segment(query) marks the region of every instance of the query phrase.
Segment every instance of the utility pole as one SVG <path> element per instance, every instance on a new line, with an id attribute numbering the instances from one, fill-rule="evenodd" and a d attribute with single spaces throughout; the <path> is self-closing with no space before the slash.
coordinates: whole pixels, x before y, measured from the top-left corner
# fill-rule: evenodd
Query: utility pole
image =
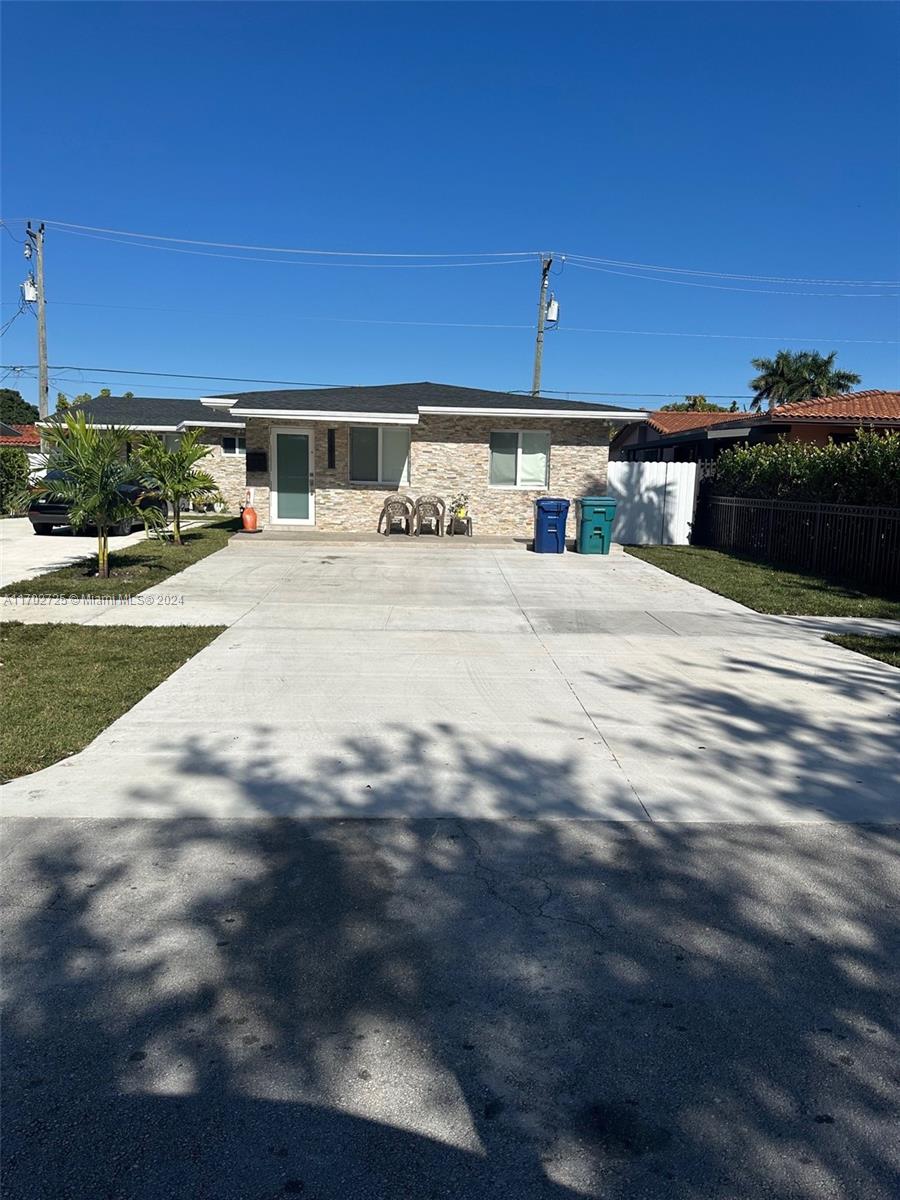
<path id="1" fill-rule="evenodd" d="M 532 392 L 533 397 L 539 395 L 540 391 L 544 334 L 546 311 L 546 300 L 550 269 L 553 261 L 551 253 L 542 257 L 542 267 L 538 309 L 537 332 L 536 337 Z"/>
<path id="2" fill-rule="evenodd" d="M 44 281 L 44 241 L 45 227 L 43 221 L 37 230 L 33 230 L 29 220 L 26 232 L 30 244 L 34 247 L 36 260 L 37 315 L 38 331 L 39 385 L 38 404 L 41 421 L 46 421 L 49 414 L 49 392 Z"/>

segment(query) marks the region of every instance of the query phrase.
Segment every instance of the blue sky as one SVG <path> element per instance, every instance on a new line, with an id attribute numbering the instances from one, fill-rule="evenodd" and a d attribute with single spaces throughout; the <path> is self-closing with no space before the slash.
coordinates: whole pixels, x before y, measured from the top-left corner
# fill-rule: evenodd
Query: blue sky
<path id="1" fill-rule="evenodd" d="M 3 5 L 3 214 L 218 242 L 339 250 L 442 252 L 546 250 L 730 274 L 857 280 L 900 279 L 899 6 L 887 4 L 351 4 L 9 3 Z M 384 269 L 251 262 L 124 245 L 51 229 L 46 242 L 50 362 L 94 367 L 81 375 L 55 370 L 51 390 L 186 395 L 241 389 L 239 385 L 99 374 L 109 367 L 340 384 L 427 379 L 499 389 L 530 387 L 538 260 L 468 268 Z M 873 388 L 899 385 L 897 338 L 898 304 L 885 287 L 817 287 L 644 272 L 645 278 L 579 268 L 570 260 L 552 283 L 562 307 L 562 327 L 546 339 L 544 389 L 619 393 L 746 394 L 750 358 L 786 346 L 833 350 Z M 24 266 L 19 246 L 3 234 L 2 319 L 14 315 Z M 4 339 L 3 363 L 35 363 L 34 320 L 24 313 Z M 576 332 L 582 328 L 744 336 L 723 338 Z M 442 323 L 524 326 L 510 329 L 445 327 Z M 34 379 L 8 380 L 34 399 Z"/>

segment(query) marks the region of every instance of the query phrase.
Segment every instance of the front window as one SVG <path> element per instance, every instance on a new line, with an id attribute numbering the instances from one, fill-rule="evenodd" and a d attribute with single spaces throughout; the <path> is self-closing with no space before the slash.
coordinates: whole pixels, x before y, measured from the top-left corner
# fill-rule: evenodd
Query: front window
<path id="1" fill-rule="evenodd" d="M 408 428 L 401 426 L 350 426 L 350 452 L 349 475 L 351 482 L 364 483 L 405 484 L 409 483 L 409 463 L 410 433 Z"/>
<path id="2" fill-rule="evenodd" d="M 245 437 L 231 436 L 225 436 L 222 440 L 223 455 L 246 455 L 246 448 Z"/>
<path id="3" fill-rule="evenodd" d="M 549 479 L 550 434 L 542 431 L 503 431 L 490 434 L 490 485 L 500 487 L 547 488 Z"/>

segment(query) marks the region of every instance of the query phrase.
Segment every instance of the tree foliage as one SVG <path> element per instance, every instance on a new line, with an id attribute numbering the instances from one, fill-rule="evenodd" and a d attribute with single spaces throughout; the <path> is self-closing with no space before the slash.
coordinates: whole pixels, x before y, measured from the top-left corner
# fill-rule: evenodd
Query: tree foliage
<path id="1" fill-rule="evenodd" d="M 39 408 L 26 402 L 19 391 L 7 388 L 0 388 L 0 421 L 10 425 L 21 424 L 34 424 L 39 418 Z"/>
<path id="2" fill-rule="evenodd" d="M 837 351 L 825 356 L 815 351 L 792 351 L 784 349 L 778 351 L 775 358 L 754 358 L 750 364 L 760 373 L 747 384 L 754 393 L 750 408 L 758 409 L 764 400 L 771 405 L 788 403 L 843 393 L 862 381 L 857 373 L 835 368 Z"/>
<path id="3" fill-rule="evenodd" d="M 211 453 L 211 446 L 201 443 L 201 429 L 193 429 L 183 435 L 176 446 L 169 448 L 162 439 L 154 435 L 146 438 L 138 448 L 137 457 L 151 492 L 173 506 L 173 538 L 176 544 L 182 545 L 180 518 L 181 502 L 215 497 L 218 492 L 216 481 L 207 472 L 197 469 L 197 465 Z"/>
<path id="4" fill-rule="evenodd" d="M 49 473 L 35 483 L 33 491 L 68 505 L 70 520 L 74 528 L 96 526 L 98 539 L 98 574 L 100 578 L 109 578 L 109 558 L 108 541 L 110 529 L 127 522 L 146 521 L 155 514 L 154 510 L 141 510 L 137 503 L 126 499 L 120 492 L 121 485 L 144 483 L 140 463 L 126 458 L 126 445 L 135 435 L 126 427 L 96 428 L 77 408 L 62 413 L 49 427 L 46 434 L 51 450 L 44 461 Z"/>
<path id="5" fill-rule="evenodd" d="M 713 491 L 718 494 L 741 497 L 900 507 L 900 433 L 881 434 L 860 429 L 854 442 L 820 445 L 783 439 L 775 443 L 735 447 L 724 452 L 717 460 Z"/>
<path id="6" fill-rule="evenodd" d="M 733 401 L 729 407 L 722 406 L 710 401 L 703 395 L 686 395 L 683 402 L 676 402 L 662 406 L 660 411 L 675 412 L 738 412 L 737 401 Z"/>
<path id="7" fill-rule="evenodd" d="M 17 446 L 0 446 L 0 511 L 5 515 L 17 515 L 27 507 L 27 486 L 29 474 L 29 461 L 25 450 Z"/>

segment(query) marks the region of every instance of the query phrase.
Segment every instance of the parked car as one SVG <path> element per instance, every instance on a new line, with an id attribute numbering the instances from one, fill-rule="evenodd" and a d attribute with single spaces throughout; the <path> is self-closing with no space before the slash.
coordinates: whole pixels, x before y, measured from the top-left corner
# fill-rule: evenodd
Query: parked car
<path id="1" fill-rule="evenodd" d="M 34 533 L 38 535 L 49 535 L 55 527 L 71 527 L 67 505 L 46 494 L 32 498 L 28 512 L 28 517 L 32 524 Z M 118 490 L 123 498 L 137 504 L 139 509 L 143 511 L 154 509 L 165 517 L 168 512 L 166 502 L 156 497 L 144 496 L 142 487 L 138 484 L 121 484 Z M 131 532 L 133 528 L 143 526 L 140 520 L 128 520 L 110 528 L 110 535 L 123 536 Z M 61 477 L 61 472 L 49 471 L 44 478 L 51 480 Z"/>

